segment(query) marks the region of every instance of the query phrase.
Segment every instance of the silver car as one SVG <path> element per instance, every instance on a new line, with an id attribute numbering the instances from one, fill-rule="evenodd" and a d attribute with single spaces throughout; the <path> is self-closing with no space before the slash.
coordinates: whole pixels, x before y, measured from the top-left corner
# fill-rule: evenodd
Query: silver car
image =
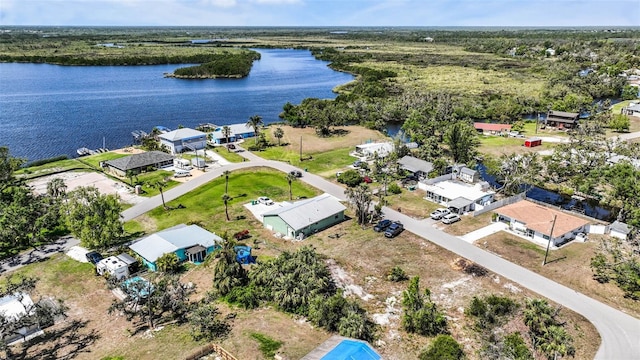
<path id="1" fill-rule="evenodd" d="M 446 224 L 451 224 L 461 220 L 458 214 L 454 214 L 450 213 L 442 217 L 442 222 Z"/>

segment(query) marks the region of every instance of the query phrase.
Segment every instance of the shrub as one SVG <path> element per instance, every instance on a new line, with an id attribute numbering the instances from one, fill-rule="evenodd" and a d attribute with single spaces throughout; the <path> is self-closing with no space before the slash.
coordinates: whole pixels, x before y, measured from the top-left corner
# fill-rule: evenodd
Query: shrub
<path id="1" fill-rule="evenodd" d="M 347 170 L 338 177 L 338 182 L 342 183 L 348 186 L 349 187 L 355 187 L 361 183 L 363 182 L 363 177 L 355 170 Z"/>
<path id="2" fill-rule="evenodd" d="M 276 351 L 282 346 L 282 342 L 272 339 L 265 335 L 258 333 L 250 333 L 252 338 L 259 342 L 259 349 L 265 358 L 272 358 L 276 355 Z"/>
<path id="3" fill-rule="evenodd" d="M 397 282 L 408 280 L 408 277 L 404 270 L 398 266 L 396 266 L 390 270 L 388 275 L 387 276 L 388 281 Z"/>
<path id="4" fill-rule="evenodd" d="M 393 194 L 399 194 L 403 191 L 397 183 L 392 183 L 388 185 L 387 191 Z"/>
<path id="5" fill-rule="evenodd" d="M 449 335 L 438 335 L 432 343 L 419 356 L 419 360 L 458 360 L 466 358 L 463 351 L 459 343 Z"/>

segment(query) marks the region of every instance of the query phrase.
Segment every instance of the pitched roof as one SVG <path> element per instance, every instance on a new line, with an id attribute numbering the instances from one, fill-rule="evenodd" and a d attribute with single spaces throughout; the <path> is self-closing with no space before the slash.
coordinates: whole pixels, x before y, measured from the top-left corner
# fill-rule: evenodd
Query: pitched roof
<path id="1" fill-rule="evenodd" d="M 628 234 L 632 231 L 631 230 L 627 224 L 616 220 L 611 224 L 609 226 L 610 230 L 618 232 L 624 234 Z"/>
<path id="2" fill-rule="evenodd" d="M 332 216 L 346 209 L 344 205 L 340 203 L 338 199 L 326 193 L 319 196 L 309 199 L 296 202 L 264 213 L 262 217 L 273 216 L 278 216 L 284 221 L 293 229 L 297 231 L 306 227 L 314 223 Z"/>
<path id="3" fill-rule="evenodd" d="M 548 112 L 547 119 L 548 120 L 559 122 L 572 122 L 577 121 L 579 117 L 578 113 L 565 112 L 559 111 L 553 111 L 553 110 Z"/>
<path id="4" fill-rule="evenodd" d="M 474 128 L 479 130 L 494 131 L 498 131 L 509 130 L 513 127 L 512 126 L 511 124 L 502 124 L 488 123 L 474 122 Z"/>
<path id="5" fill-rule="evenodd" d="M 206 137 L 206 133 L 194 129 L 188 128 L 182 128 L 159 135 L 160 138 L 168 140 L 173 142 L 181 140 L 202 137 Z"/>
<path id="6" fill-rule="evenodd" d="M 233 124 L 227 125 L 230 129 L 230 137 L 241 134 L 254 133 L 254 129 L 245 123 L 239 124 Z M 215 139 L 223 139 L 226 137 L 222 133 L 223 127 L 218 127 L 212 134 L 211 132 L 211 137 Z"/>
<path id="7" fill-rule="evenodd" d="M 27 314 L 27 307 L 30 311 L 34 311 L 33 307 L 34 303 L 28 294 L 24 293 L 19 293 L 21 294 L 7 295 L 0 298 L 0 316 L 4 316 L 5 319 L 18 320 L 23 316 Z"/>
<path id="8" fill-rule="evenodd" d="M 411 172 L 421 171 L 425 173 L 430 173 L 433 169 L 433 163 L 407 155 L 397 161 L 403 168 Z"/>
<path id="9" fill-rule="evenodd" d="M 506 216 L 510 218 L 526 224 L 527 228 L 548 235 L 553 225 L 553 232 L 552 237 L 556 237 L 561 236 L 569 232 L 577 229 L 589 223 L 588 221 L 578 217 L 570 215 L 564 212 L 533 203 L 527 200 L 523 200 L 495 210 L 496 213 Z M 555 224 L 553 223 L 555 215 Z"/>
<path id="10" fill-rule="evenodd" d="M 155 262 L 158 258 L 167 253 L 173 252 L 179 249 L 185 249 L 196 245 L 200 245 L 206 248 L 220 244 L 223 240 L 217 235 L 195 225 L 189 225 L 181 224 L 160 232 L 155 233 L 136 242 L 129 246 L 131 249 L 150 262 Z"/>
<path id="11" fill-rule="evenodd" d="M 105 163 L 110 166 L 118 169 L 124 171 L 149 166 L 174 159 L 174 156 L 160 151 L 150 151 L 120 158 L 106 161 Z"/>

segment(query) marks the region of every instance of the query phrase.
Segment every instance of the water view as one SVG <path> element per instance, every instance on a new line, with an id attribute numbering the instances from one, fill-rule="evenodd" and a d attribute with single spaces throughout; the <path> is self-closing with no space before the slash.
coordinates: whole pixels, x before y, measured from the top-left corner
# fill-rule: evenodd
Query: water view
<path id="1" fill-rule="evenodd" d="M 281 120 L 277 117 L 286 101 L 296 104 L 307 98 L 336 98 L 331 89 L 354 79 L 350 74 L 334 71 L 327 67 L 327 62 L 315 60 L 308 50 L 260 49 L 262 59 L 255 62 L 249 76 L 243 79 L 187 80 L 164 78 L 163 74 L 186 65 L 128 66 L 62 66 L 43 64 L 0 63 L 0 146 L 8 146 L 13 156 L 34 160 L 61 155 L 76 156 L 76 149 L 85 146 L 92 149 L 104 147 L 114 149 L 133 143 L 132 130 L 150 131 L 156 125 L 176 129 L 179 125 L 194 127 L 202 123 L 221 125 L 246 122 L 250 116 L 261 115 L 266 124 Z"/>

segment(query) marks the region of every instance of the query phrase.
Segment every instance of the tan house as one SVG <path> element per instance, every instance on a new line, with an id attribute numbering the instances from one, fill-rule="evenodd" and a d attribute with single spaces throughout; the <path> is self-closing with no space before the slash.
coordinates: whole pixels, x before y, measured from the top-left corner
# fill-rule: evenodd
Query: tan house
<path id="1" fill-rule="evenodd" d="M 571 129 L 577 127 L 579 118 L 579 114 L 575 113 L 550 110 L 544 123 L 546 127 L 547 126 L 554 127 L 558 129 Z"/>

